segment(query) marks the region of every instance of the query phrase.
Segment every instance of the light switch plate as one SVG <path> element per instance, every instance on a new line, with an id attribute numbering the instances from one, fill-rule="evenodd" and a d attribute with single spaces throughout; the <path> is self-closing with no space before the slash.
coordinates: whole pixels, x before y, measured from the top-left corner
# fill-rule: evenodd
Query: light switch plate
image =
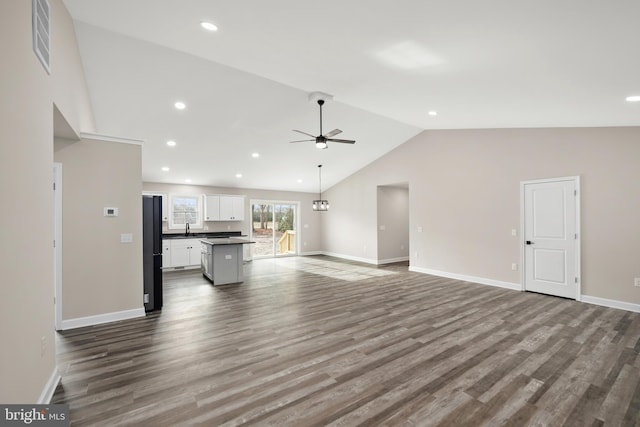
<path id="1" fill-rule="evenodd" d="M 120 237 L 120 242 L 123 243 L 132 243 L 133 241 L 133 237 L 131 233 L 122 233 Z"/>

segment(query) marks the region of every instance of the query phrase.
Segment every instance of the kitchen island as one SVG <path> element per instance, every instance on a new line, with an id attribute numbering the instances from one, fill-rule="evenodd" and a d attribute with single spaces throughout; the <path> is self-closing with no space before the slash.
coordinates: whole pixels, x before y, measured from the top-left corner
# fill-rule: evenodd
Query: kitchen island
<path id="1" fill-rule="evenodd" d="M 243 245 L 255 243 L 256 242 L 236 237 L 229 237 L 227 238 L 212 238 L 199 240 L 202 244 L 201 253 L 201 266 L 203 275 L 211 281 L 214 285 L 218 285 L 234 283 L 239 283 L 243 281 Z"/>

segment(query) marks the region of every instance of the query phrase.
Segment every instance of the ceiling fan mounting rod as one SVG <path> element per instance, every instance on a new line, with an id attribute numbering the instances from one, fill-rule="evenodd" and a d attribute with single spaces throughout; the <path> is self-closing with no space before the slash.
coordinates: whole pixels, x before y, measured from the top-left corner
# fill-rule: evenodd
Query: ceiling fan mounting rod
<path id="1" fill-rule="evenodd" d="M 319 135 L 323 135 L 322 126 L 322 107 L 324 103 L 324 100 L 320 99 L 317 102 L 320 108 L 320 131 Z"/>

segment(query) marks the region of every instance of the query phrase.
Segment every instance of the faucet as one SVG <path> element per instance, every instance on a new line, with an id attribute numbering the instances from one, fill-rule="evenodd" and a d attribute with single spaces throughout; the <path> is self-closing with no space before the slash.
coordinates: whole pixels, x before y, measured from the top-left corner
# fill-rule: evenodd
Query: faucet
<path id="1" fill-rule="evenodd" d="M 190 227 L 188 221 L 185 226 L 185 236 L 188 236 L 190 233 Z"/>

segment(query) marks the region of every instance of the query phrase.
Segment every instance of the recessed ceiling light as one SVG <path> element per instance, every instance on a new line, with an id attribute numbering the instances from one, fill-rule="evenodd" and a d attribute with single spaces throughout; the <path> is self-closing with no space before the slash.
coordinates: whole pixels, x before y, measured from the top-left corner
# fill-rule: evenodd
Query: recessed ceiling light
<path id="1" fill-rule="evenodd" d="M 162 167 L 161 170 L 165 172 L 167 172 L 171 169 L 168 167 Z"/>
<path id="2" fill-rule="evenodd" d="M 186 104 L 184 102 L 178 101 L 177 103 L 176 101 L 174 105 L 176 109 L 182 110 L 186 108 Z"/>
<path id="3" fill-rule="evenodd" d="M 430 116 L 437 116 L 438 112 L 437 114 L 437 111 L 429 111 L 428 114 Z"/>
<path id="4" fill-rule="evenodd" d="M 234 176 L 236 176 L 236 178 L 242 178 L 243 175 L 240 173 L 238 173 Z"/>
<path id="5" fill-rule="evenodd" d="M 630 96 L 626 97 L 626 101 L 631 102 L 640 102 L 640 95 L 632 95 L 634 96 Z"/>
<path id="6" fill-rule="evenodd" d="M 302 183 L 304 181 L 302 179 L 298 179 L 297 181 L 298 183 Z"/>
<path id="7" fill-rule="evenodd" d="M 166 144 L 171 147 L 172 147 L 176 146 L 176 142 L 172 140 L 168 140 Z"/>
<path id="8" fill-rule="evenodd" d="M 259 153 L 255 152 L 253 154 L 252 152 L 252 156 L 253 158 L 257 158 L 261 155 Z"/>
<path id="9" fill-rule="evenodd" d="M 193 181 L 190 179 L 185 179 L 186 184 L 187 183 L 191 183 Z"/>
<path id="10" fill-rule="evenodd" d="M 201 27 L 209 31 L 217 31 L 218 29 L 218 27 L 214 24 L 210 22 L 204 21 L 203 21 L 200 23 Z"/>

